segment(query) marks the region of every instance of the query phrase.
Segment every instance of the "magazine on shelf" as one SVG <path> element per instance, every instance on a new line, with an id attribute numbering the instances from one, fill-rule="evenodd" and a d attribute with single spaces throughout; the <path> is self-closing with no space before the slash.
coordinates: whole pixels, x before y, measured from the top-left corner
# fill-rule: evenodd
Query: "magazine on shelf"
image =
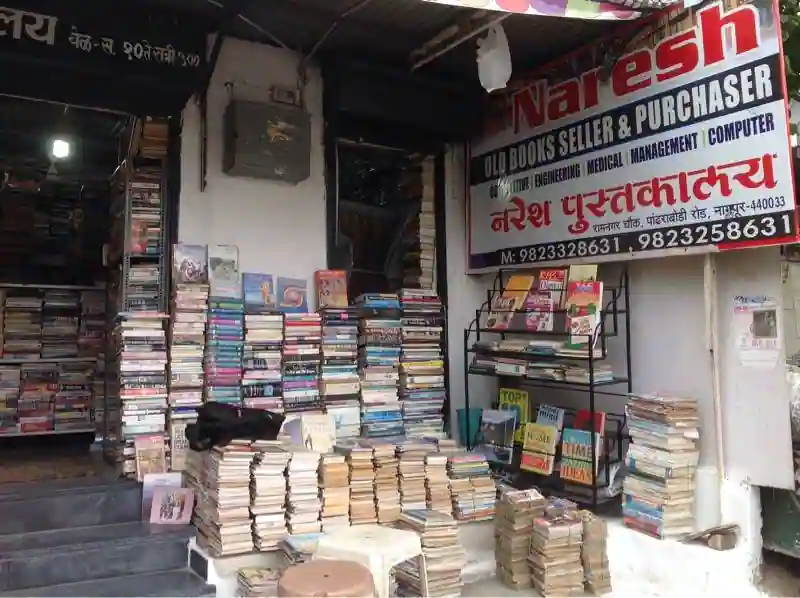
<path id="1" fill-rule="evenodd" d="M 280 310 L 285 313 L 304 313 L 308 312 L 308 283 L 306 279 L 299 279 L 283 277 L 277 277 L 277 290 L 278 306 Z"/>
<path id="2" fill-rule="evenodd" d="M 203 283 L 208 280 L 207 264 L 207 247 L 204 245 L 195 245 L 182 243 L 174 244 L 173 257 L 173 271 L 174 279 L 176 284 L 186 284 Z"/>
<path id="3" fill-rule="evenodd" d="M 265 310 L 277 309 L 277 297 L 275 289 L 273 276 L 269 274 L 255 273 L 246 273 L 242 274 L 244 298 L 246 309 Z"/>
<path id="4" fill-rule="evenodd" d="M 226 245 L 208 245 L 208 275 L 210 287 L 210 296 L 216 298 L 227 298 L 240 299 L 242 295 L 242 288 L 238 247 Z"/>
<path id="5" fill-rule="evenodd" d="M 580 484 L 589 485 L 593 484 L 593 468 L 596 476 L 602 452 L 602 436 L 594 433 L 594 442 L 590 431 L 567 428 L 562 432 L 562 458 L 560 464 L 560 478 Z M 593 443 L 594 444 L 594 462 L 592 458 Z"/>
<path id="6" fill-rule="evenodd" d="M 566 349 L 579 350 L 586 350 L 593 349 L 597 341 L 600 326 L 603 295 L 603 283 L 594 281 L 572 281 L 568 283 L 566 304 L 569 338 L 566 345 Z"/>
<path id="7" fill-rule="evenodd" d="M 508 328 L 516 311 L 521 309 L 533 283 L 536 277 L 528 275 L 512 275 L 501 295 L 493 297 L 491 306 L 487 319 L 487 327 L 494 329 L 503 329 Z"/>
<path id="8" fill-rule="evenodd" d="M 529 393 L 525 390 L 505 388 L 501 388 L 499 392 L 499 408 L 502 410 L 513 410 L 516 414 L 516 428 L 514 440 L 518 443 L 522 443 L 524 438 L 524 425 L 529 421 Z"/>
<path id="9" fill-rule="evenodd" d="M 527 296 L 523 305 L 524 315 L 524 328 L 532 332 L 553 332 L 556 328 L 556 320 L 563 321 L 563 315 L 558 318 L 556 312 L 563 308 L 566 289 L 567 269 L 545 269 L 538 272 L 537 279 Z"/>
<path id="10" fill-rule="evenodd" d="M 558 442 L 558 430 L 555 426 L 531 422 L 525 424 L 524 433 L 523 450 L 520 467 L 524 470 L 545 475 L 549 475 L 553 472 L 556 449 Z"/>
<path id="11" fill-rule="evenodd" d="M 505 410 L 483 409 L 482 416 L 480 434 L 476 448 L 476 452 L 482 453 L 489 462 L 502 463 L 506 464 L 511 463 L 513 456 L 514 435 L 517 421 L 517 413 L 513 410 Z"/>
<path id="12" fill-rule="evenodd" d="M 328 308 L 347 308 L 349 303 L 348 299 L 347 278 L 347 273 L 342 270 L 318 270 L 315 274 L 315 282 L 317 297 L 317 304 L 319 309 Z"/>

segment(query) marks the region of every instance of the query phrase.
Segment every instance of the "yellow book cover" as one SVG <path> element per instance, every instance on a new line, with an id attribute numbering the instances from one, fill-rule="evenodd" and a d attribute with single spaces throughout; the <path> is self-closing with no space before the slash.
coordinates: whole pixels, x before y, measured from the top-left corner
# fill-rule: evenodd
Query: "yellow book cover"
<path id="1" fill-rule="evenodd" d="M 555 455 L 558 438 L 558 429 L 553 426 L 544 425 L 531 422 L 525 424 L 525 432 L 523 446 L 523 450 L 529 452 L 536 452 L 551 455 Z"/>
<path id="2" fill-rule="evenodd" d="M 517 427 L 515 431 L 514 441 L 517 443 L 522 443 L 524 439 L 524 426 L 529 422 L 529 396 L 527 391 L 515 389 L 501 388 L 499 392 L 499 408 L 506 410 L 513 410 L 517 412 Z"/>
<path id="3" fill-rule="evenodd" d="M 531 287 L 535 281 L 536 277 L 531 275 L 513 275 L 510 278 L 502 294 L 493 298 L 491 307 L 487 320 L 487 327 L 495 329 L 504 329 L 508 327 L 516 311 L 521 308 L 529 292 Z"/>

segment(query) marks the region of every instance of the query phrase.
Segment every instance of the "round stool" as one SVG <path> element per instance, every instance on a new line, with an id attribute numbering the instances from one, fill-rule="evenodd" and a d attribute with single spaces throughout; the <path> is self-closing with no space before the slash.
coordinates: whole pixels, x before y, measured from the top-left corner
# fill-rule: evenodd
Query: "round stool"
<path id="1" fill-rule="evenodd" d="M 357 563 L 349 561 L 320 559 L 300 564 L 288 568 L 281 577 L 278 587 L 278 598 L 373 598 L 375 594 L 373 579 L 369 569 Z"/>

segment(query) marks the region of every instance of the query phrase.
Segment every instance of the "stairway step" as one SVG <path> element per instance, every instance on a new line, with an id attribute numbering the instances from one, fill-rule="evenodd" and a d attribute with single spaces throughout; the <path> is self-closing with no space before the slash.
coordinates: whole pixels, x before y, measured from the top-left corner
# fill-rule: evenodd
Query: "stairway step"
<path id="1" fill-rule="evenodd" d="M 141 520 L 141 487 L 133 482 L 119 481 L 114 483 L 84 484 L 60 486 L 49 489 L 38 484 L 23 485 L 12 492 L 0 497 L 0 534 L 16 534 L 77 527 L 84 527 L 137 521 Z"/>
<path id="2" fill-rule="evenodd" d="M 196 598 L 216 596 L 215 589 L 193 573 L 185 569 L 172 570 L 114 577 L 74 583 L 62 584 L 0 593 L 0 597 L 84 598 L 91 598 L 178 597 Z"/>
<path id="3" fill-rule="evenodd" d="M 188 526 L 166 527 L 152 527 L 147 524 L 130 524 L 76 528 L 0 537 L 0 591 L 18 590 L 120 576 L 184 568 L 187 563 L 187 543 L 194 530 Z"/>
<path id="4" fill-rule="evenodd" d="M 126 482 L 119 479 L 115 472 L 108 475 L 45 481 L 22 483 L 12 483 L 0 485 L 0 502 L 7 500 L 15 500 L 45 497 L 57 492 L 91 492 L 99 490 L 104 487 L 115 486 Z"/>

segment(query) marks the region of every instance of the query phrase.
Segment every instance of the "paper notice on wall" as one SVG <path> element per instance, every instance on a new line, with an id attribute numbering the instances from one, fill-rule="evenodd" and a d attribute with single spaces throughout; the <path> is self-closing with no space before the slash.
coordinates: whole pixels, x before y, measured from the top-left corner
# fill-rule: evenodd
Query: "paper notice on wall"
<path id="1" fill-rule="evenodd" d="M 733 321 L 734 337 L 740 363 L 746 367 L 765 369 L 775 368 L 779 361 L 779 328 L 777 319 L 779 308 L 776 300 L 769 296 L 738 296 L 734 297 Z"/>

